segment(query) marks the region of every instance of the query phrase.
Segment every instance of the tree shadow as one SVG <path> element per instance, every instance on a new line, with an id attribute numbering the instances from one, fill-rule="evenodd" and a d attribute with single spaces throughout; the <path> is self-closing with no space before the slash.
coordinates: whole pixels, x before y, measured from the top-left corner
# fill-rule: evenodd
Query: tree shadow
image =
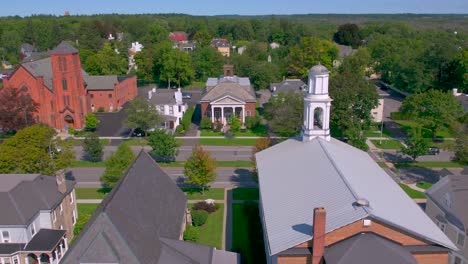
<path id="1" fill-rule="evenodd" d="M 252 176 L 252 171 L 249 169 L 242 168 L 238 168 L 234 170 L 234 175 L 230 176 L 229 180 L 232 182 L 237 183 L 235 184 L 239 187 L 255 187 L 259 185 L 254 181 L 254 180 Z"/>
<path id="2" fill-rule="evenodd" d="M 403 181 L 408 182 L 415 183 L 423 181 L 426 182 L 431 183 L 435 183 L 439 180 L 441 176 L 439 172 L 435 170 L 429 168 L 419 167 L 409 167 L 407 168 L 401 168 L 400 171 L 400 177 Z"/>

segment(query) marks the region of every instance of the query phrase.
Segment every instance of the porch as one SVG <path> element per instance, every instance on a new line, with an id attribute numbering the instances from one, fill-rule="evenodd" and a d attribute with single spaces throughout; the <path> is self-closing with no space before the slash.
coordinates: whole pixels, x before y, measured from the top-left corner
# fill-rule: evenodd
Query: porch
<path id="1" fill-rule="evenodd" d="M 206 115 L 211 118 L 212 123 L 220 122 L 225 126 L 228 122 L 229 118 L 230 118 L 234 115 L 241 120 L 241 123 L 244 124 L 246 115 L 245 105 L 235 105 L 237 106 L 229 105 L 211 105 L 211 109 L 207 110 Z M 247 113 L 247 116 L 249 116 L 249 113 Z"/>
<path id="2" fill-rule="evenodd" d="M 23 256 L 26 264 L 54 264 L 59 263 L 65 254 L 68 249 L 68 244 L 66 236 L 66 230 L 41 229 L 30 241 L 26 246 L 23 251 L 25 255 Z"/>

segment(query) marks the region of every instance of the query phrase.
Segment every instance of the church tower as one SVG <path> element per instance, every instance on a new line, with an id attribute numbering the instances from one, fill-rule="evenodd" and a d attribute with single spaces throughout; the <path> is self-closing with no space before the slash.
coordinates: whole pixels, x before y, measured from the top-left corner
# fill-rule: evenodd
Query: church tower
<path id="1" fill-rule="evenodd" d="M 330 109 L 332 100 L 329 96 L 328 92 L 329 72 L 325 66 L 319 64 L 313 67 L 309 70 L 308 91 L 304 99 L 304 119 L 302 133 L 302 140 L 306 142 L 318 137 L 322 138 L 328 141 L 330 140 L 330 129 L 329 125 L 330 121 Z"/>

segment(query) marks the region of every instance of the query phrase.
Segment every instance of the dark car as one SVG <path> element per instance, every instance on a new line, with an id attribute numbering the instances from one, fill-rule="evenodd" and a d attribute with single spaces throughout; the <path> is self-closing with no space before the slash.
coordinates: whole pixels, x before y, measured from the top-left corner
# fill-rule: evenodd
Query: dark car
<path id="1" fill-rule="evenodd" d="M 440 149 L 437 147 L 429 147 L 428 150 L 428 154 L 432 155 L 436 155 L 440 153 Z"/>
<path id="2" fill-rule="evenodd" d="M 185 99 L 191 99 L 192 98 L 192 94 L 188 92 L 182 92 L 182 98 Z"/>

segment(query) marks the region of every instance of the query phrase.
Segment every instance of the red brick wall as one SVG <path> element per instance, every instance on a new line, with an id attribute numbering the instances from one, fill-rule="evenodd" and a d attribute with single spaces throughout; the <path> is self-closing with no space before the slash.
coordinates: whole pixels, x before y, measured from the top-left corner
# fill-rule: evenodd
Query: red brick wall
<path id="1" fill-rule="evenodd" d="M 94 104 L 94 111 L 98 111 L 99 107 L 103 107 L 105 111 L 110 111 L 110 105 L 112 105 L 113 109 L 112 111 L 115 111 L 119 109 L 127 102 L 133 99 L 137 96 L 137 88 L 136 76 L 130 77 L 115 85 L 114 90 L 88 90 L 88 95 L 90 108 Z"/>
<path id="2" fill-rule="evenodd" d="M 118 109 L 116 108 L 115 99 L 115 90 L 92 90 L 88 91 L 88 97 L 90 101 L 90 105 L 94 107 L 94 111 L 98 111 L 98 109 L 102 107 L 105 111 L 110 111 L 110 104 L 112 104 L 113 108 L 113 110 Z M 110 94 L 111 98 L 108 98 Z"/>
<path id="3" fill-rule="evenodd" d="M 248 113 L 249 110 L 250 112 L 250 116 L 255 116 L 256 114 L 256 103 L 254 102 L 248 102 L 247 104 L 246 102 L 245 109 L 246 113 L 246 117 L 249 116 Z"/>
<path id="4" fill-rule="evenodd" d="M 209 103 L 207 102 L 202 102 L 201 105 L 201 118 L 205 117 L 206 115 L 206 111 L 209 109 L 211 109 Z"/>

